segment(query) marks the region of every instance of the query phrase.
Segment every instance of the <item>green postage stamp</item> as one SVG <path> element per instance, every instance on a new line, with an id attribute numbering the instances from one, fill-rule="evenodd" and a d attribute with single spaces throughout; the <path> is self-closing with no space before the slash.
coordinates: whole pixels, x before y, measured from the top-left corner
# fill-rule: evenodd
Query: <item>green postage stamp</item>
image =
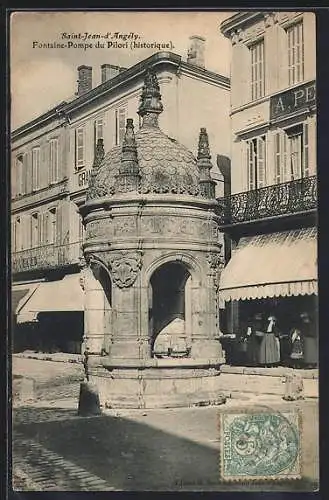
<path id="1" fill-rule="evenodd" d="M 249 408 L 244 410 L 234 409 L 220 414 L 220 474 L 222 481 L 237 481 L 244 482 L 255 481 L 301 479 L 301 445 L 302 425 L 301 414 L 298 409 L 287 409 L 279 412 L 268 408 Z"/>

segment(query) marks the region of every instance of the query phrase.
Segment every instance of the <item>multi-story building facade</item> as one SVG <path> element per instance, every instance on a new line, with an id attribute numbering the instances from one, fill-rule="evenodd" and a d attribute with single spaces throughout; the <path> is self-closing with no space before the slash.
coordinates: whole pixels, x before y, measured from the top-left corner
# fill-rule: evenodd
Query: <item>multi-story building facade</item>
<path id="1" fill-rule="evenodd" d="M 298 322 L 300 313 L 306 312 L 315 319 L 317 287 L 316 214 L 317 205 L 316 146 L 316 52 L 315 15 L 311 13 L 285 12 L 239 12 L 221 23 L 221 32 L 232 41 L 231 90 L 231 121 L 232 139 L 231 162 L 231 193 L 223 202 L 222 219 L 223 229 L 231 241 L 231 251 L 221 279 L 220 294 L 226 304 L 227 318 L 226 331 L 244 334 L 251 317 L 257 313 L 277 316 L 281 331 L 288 333 Z"/>
<path id="2" fill-rule="evenodd" d="M 82 65 L 78 69 L 78 90 L 75 96 L 12 132 L 12 262 L 13 292 L 12 309 L 21 328 L 31 336 L 31 327 L 39 339 L 49 337 L 49 342 L 64 350 L 70 349 L 77 350 L 77 345 L 68 347 L 65 338 L 68 331 L 74 332 L 69 340 L 80 343 L 83 331 L 83 296 L 79 284 L 79 264 L 82 256 L 81 247 L 85 231 L 77 208 L 83 203 L 98 139 L 102 138 L 106 152 L 123 141 L 127 117 L 133 118 L 135 129 L 140 127 L 139 117 L 137 113 L 145 71 L 152 66 L 156 70 L 163 98 L 166 102 L 166 108 L 160 119 L 162 130 L 170 136 L 174 137 L 189 149 L 195 150 L 201 124 L 207 128 L 213 154 L 221 152 L 228 155 L 230 150 L 229 117 L 229 79 L 206 69 L 204 65 L 204 39 L 194 36 L 187 61 L 183 61 L 181 56 L 166 52 L 159 52 L 127 69 L 107 64 L 101 66 L 102 83 L 93 89 L 92 81 L 94 68 Z M 217 196 L 221 195 L 223 187 L 221 175 L 215 163 L 212 176 L 217 182 Z M 16 339 L 23 338 L 21 333 L 16 335 Z M 58 340 L 63 331 L 63 341 Z M 213 112 L 215 108 L 222 112 Z"/>

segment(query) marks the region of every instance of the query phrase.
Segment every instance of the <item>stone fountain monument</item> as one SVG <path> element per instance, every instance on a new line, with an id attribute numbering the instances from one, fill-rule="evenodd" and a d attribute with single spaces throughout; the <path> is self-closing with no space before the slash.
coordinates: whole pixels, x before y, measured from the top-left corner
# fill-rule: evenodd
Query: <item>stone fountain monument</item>
<path id="1" fill-rule="evenodd" d="M 141 129 L 135 134 L 132 119 L 128 119 L 123 144 L 105 154 L 102 141 L 98 141 L 85 203 L 80 209 L 86 229 L 86 240 L 84 246 L 85 265 L 81 273 L 81 283 L 85 291 L 85 327 L 83 351 L 87 353 L 87 367 L 89 380 L 97 386 L 102 406 L 114 408 L 141 408 L 187 406 L 198 404 L 219 404 L 225 401 L 220 391 L 220 365 L 225 362 L 220 343 L 217 291 L 223 259 L 216 215 L 215 184 L 210 175 L 211 163 L 207 132 L 201 127 L 197 159 L 182 145 L 162 132 L 158 124 L 158 118 L 163 109 L 156 73 L 150 69 L 146 74 L 138 112 L 142 119 Z"/>

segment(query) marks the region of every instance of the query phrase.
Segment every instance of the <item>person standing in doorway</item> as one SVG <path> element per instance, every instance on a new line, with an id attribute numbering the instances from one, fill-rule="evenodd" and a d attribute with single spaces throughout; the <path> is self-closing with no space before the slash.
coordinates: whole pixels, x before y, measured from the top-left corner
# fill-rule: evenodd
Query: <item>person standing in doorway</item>
<path id="1" fill-rule="evenodd" d="M 265 367 L 270 366 L 277 365 L 280 361 L 280 352 L 279 331 L 277 325 L 277 321 L 275 316 L 272 315 L 268 317 L 268 324 L 264 335 L 261 341 L 259 352 L 259 363 Z"/>
<path id="2" fill-rule="evenodd" d="M 250 326 L 248 327 L 246 335 L 247 339 L 247 361 L 248 365 L 253 366 L 259 365 L 260 361 L 260 345 L 265 334 L 264 330 L 263 321 L 263 315 L 260 313 L 255 314 Z"/>
<path id="3" fill-rule="evenodd" d="M 304 359 L 303 359 L 305 367 L 310 368 L 315 368 L 318 363 L 318 342 L 316 329 L 314 324 L 312 324 L 309 314 L 307 312 L 303 312 L 300 316 L 301 323 L 300 327 L 301 333 L 302 331 L 303 349 Z"/>

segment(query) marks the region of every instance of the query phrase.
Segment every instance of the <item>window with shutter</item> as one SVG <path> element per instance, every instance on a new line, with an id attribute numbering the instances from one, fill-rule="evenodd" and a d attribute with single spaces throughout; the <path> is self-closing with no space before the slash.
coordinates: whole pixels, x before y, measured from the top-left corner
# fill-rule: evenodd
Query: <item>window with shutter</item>
<path id="1" fill-rule="evenodd" d="M 309 176 L 309 152 L 308 127 L 306 122 L 289 128 L 282 131 L 283 137 L 285 138 L 287 145 L 287 159 L 286 161 L 287 165 L 285 177 L 284 181 L 290 181 Z"/>
<path id="2" fill-rule="evenodd" d="M 16 161 L 15 165 L 16 169 L 16 191 L 17 195 L 22 195 L 24 191 L 23 178 L 23 154 L 21 154 L 16 157 Z"/>
<path id="3" fill-rule="evenodd" d="M 39 189 L 40 187 L 40 147 L 37 147 L 32 149 L 32 190 L 34 191 Z"/>
<path id="4" fill-rule="evenodd" d="M 302 178 L 310 176 L 309 175 L 309 127 L 307 122 L 303 123 L 302 145 Z"/>
<path id="5" fill-rule="evenodd" d="M 37 247 L 40 245 L 40 218 L 38 213 L 33 213 L 31 219 L 31 238 L 32 248 Z"/>
<path id="6" fill-rule="evenodd" d="M 54 183 L 58 181 L 59 174 L 58 171 L 59 166 L 58 162 L 59 158 L 58 157 L 59 143 L 58 138 L 55 138 L 50 140 L 49 145 L 50 151 L 49 149 L 50 157 L 50 183 Z"/>
<path id="7" fill-rule="evenodd" d="M 29 155 L 26 151 L 23 156 L 23 194 L 27 194 L 29 190 L 28 189 L 29 174 L 28 169 Z"/>
<path id="8" fill-rule="evenodd" d="M 251 92 L 252 100 L 259 99 L 265 95 L 265 72 L 264 49 L 264 40 L 260 40 L 253 44 L 249 47 L 251 58 Z"/>
<path id="9" fill-rule="evenodd" d="M 266 159 L 265 154 L 266 156 L 265 149 L 265 137 L 258 137 L 257 140 L 258 161 L 257 170 L 257 186 L 258 188 L 263 187 L 266 185 L 266 174 L 265 167 Z"/>
<path id="10" fill-rule="evenodd" d="M 124 107 L 122 107 L 115 110 L 115 144 L 119 146 L 122 142 L 125 134 L 126 121 L 127 109 Z"/>
<path id="11" fill-rule="evenodd" d="M 253 190 L 265 186 L 266 182 L 266 136 L 260 136 L 246 141 L 247 159 L 248 183 L 248 190 Z"/>
<path id="12" fill-rule="evenodd" d="M 49 243 L 49 214 L 47 210 L 42 216 L 43 228 L 42 243 L 46 245 Z"/>
<path id="13" fill-rule="evenodd" d="M 103 118 L 100 118 L 94 121 L 94 145 L 95 151 L 99 139 L 103 139 L 103 131 L 104 123 Z"/>
<path id="14" fill-rule="evenodd" d="M 304 79 L 304 41 L 303 24 L 301 21 L 290 26 L 286 30 L 288 50 L 288 79 L 289 85 L 293 85 L 303 81 Z"/>
<path id="15" fill-rule="evenodd" d="M 279 130 L 275 135 L 275 181 L 277 184 L 282 183 L 290 179 L 288 173 L 290 166 L 288 169 L 287 141 L 287 137 L 285 131 Z"/>
<path id="16" fill-rule="evenodd" d="M 57 223 L 57 219 L 56 208 L 53 208 L 49 210 L 49 216 L 48 220 L 49 224 L 48 228 L 49 235 L 48 239 L 50 244 L 52 244 L 56 243 Z"/>
<path id="17" fill-rule="evenodd" d="M 22 243 L 21 224 L 21 218 L 19 217 L 17 217 L 14 222 L 14 228 L 15 226 L 14 234 L 14 238 L 13 247 L 15 251 L 19 251 L 22 250 Z"/>
<path id="18" fill-rule="evenodd" d="M 84 129 L 85 128 L 81 127 L 75 130 L 75 168 L 78 170 L 84 167 L 85 165 L 85 140 L 84 133 L 85 135 Z"/>

